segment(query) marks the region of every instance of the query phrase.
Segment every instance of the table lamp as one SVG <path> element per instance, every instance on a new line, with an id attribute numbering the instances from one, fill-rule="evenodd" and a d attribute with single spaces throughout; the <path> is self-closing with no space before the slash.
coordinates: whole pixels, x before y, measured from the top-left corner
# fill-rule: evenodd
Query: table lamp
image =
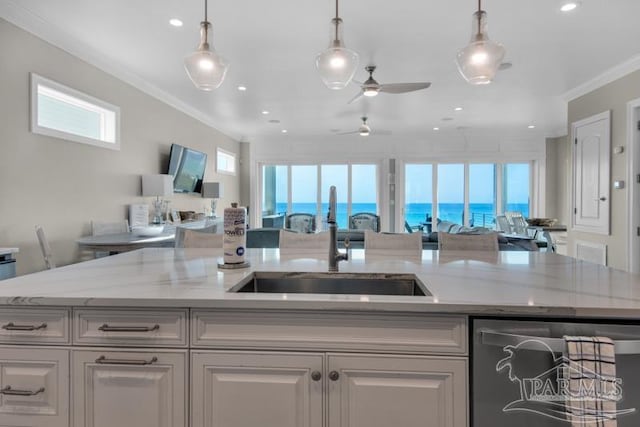
<path id="1" fill-rule="evenodd" d="M 152 175 L 142 175 L 142 197 L 156 197 L 156 199 L 153 203 L 154 215 L 152 222 L 154 224 L 161 224 L 164 222 L 162 212 L 163 202 L 161 198 L 162 197 L 168 196 L 173 194 L 173 176 L 165 174 L 156 174 Z"/>
<path id="2" fill-rule="evenodd" d="M 216 213 L 217 199 L 222 197 L 222 184 L 217 182 L 204 182 L 202 185 L 202 189 L 201 193 L 203 198 L 211 198 L 211 217 L 216 218 Z"/>

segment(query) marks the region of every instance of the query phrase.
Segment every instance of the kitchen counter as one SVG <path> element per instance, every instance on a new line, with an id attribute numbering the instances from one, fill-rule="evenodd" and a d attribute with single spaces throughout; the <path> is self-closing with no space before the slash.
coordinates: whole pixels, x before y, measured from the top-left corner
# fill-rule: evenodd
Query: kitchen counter
<path id="1" fill-rule="evenodd" d="M 444 313 L 570 317 L 640 318 L 640 276 L 550 253 L 528 252 L 500 252 L 496 254 L 469 252 L 452 252 L 440 255 L 437 251 L 423 251 L 422 260 L 386 257 L 365 258 L 363 250 L 352 250 L 350 261 L 340 263 L 340 272 L 354 272 L 415 273 L 434 296 L 428 297 L 361 295 L 274 294 L 232 293 L 225 292 L 255 271 L 327 272 L 327 260 L 324 254 L 302 254 L 295 256 L 281 256 L 277 249 L 248 249 L 247 258 L 251 264 L 249 268 L 234 270 L 219 269 L 217 265 L 222 259 L 222 249 L 193 249 L 147 248 L 139 250 L 23 276 L 3 281 L 0 287 L 0 305 L 69 306 L 231 308 L 390 311 Z"/>

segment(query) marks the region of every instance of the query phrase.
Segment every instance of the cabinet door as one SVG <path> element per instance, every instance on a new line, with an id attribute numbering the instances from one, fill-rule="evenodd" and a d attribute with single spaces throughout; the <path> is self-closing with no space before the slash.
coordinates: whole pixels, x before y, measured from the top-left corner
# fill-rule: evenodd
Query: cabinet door
<path id="1" fill-rule="evenodd" d="M 31 347 L 0 347 L 0 426 L 59 427 L 67 427 L 69 423 L 69 354 L 68 350 Z"/>
<path id="2" fill-rule="evenodd" d="M 414 427 L 465 427 L 467 423 L 467 361 L 463 359 L 410 356 L 347 355 L 329 354 L 328 361 L 329 427 L 387 427 L 391 426 Z"/>
<path id="3" fill-rule="evenodd" d="M 105 351 L 72 351 L 72 369 L 74 385 L 73 396 L 74 427 L 181 427 L 186 425 L 186 382 L 188 378 L 186 367 L 186 351 L 114 351 L 105 348 Z"/>
<path id="4" fill-rule="evenodd" d="M 192 353 L 192 427 L 245 427 L 249 426 L 272 427 L 323 427 L 323 378 L 322 374 L 323 356 L 319 354 L 201 351 Z"/>

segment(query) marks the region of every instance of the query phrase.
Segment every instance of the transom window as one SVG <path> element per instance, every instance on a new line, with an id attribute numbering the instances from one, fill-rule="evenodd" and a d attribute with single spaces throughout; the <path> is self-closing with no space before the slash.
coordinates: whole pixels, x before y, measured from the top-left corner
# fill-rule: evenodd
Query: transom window
<path id="1" fill-rule="evenodd" d="M 31 130 L 35 133 L 67 140 L 116 150 L 120 150 L 120 136 L 119 131 L 120 109 L 116 106 L 33 73 L 31 73 Z"/>
<path id="2" fill-rule="evenodd" d="M 216 163 L 217 167 L 217 172 L 220 173 L 232 175 L 236 175 L 236 154 L 219 148 L 217 150 L 217 159 Z"/>

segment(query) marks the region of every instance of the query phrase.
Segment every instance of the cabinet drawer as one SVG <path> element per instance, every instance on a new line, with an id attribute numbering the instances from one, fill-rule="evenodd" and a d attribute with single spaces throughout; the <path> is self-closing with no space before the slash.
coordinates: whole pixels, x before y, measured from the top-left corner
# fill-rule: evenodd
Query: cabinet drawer
<path id="1" fill-rule="evenodd" d="M 73 427 L 119 426 L 126 427 L 185 427 L 187 423 L 188 371 L 187 350 L 125 349 L 104 348 L 100 349 L 73 350 L 71 363 L 74 386 L 72 391 L 73 401 Z"/>
<path id="2" fill-rule="evenodd" d="M 132 346 L 177 347 L 187 347 L 187 310 L 142 310 L 76 309 L 74 313 L 74 344 L 85 345 Z"/>
<path id="3" fill-rule="evenodd" d="M 64 309 L 32 308 L 2 308 L 0 311 L 0 343 L 33 344 L 70 344 L 69 314 L 69 310 Z"/>
<path id="4" fill-rule="evenodd" d="M 356 313 L 316 311 L 200 310 L 193 310 L 192 315 L 192 346 L 204 348 L 280 349 L 345 350 L 360 352 L 397 352 L 415 354 L 467 354 L 467 335 L 466 318 L 462 316 L 446 316 L 393 313 Z"/>
<path id="5" fill-rule="evenodd" d="M 69 350 L 33 347 L 16 347 L 0 346 L 0 426 L 61 427 L 69 427 Z"/>

